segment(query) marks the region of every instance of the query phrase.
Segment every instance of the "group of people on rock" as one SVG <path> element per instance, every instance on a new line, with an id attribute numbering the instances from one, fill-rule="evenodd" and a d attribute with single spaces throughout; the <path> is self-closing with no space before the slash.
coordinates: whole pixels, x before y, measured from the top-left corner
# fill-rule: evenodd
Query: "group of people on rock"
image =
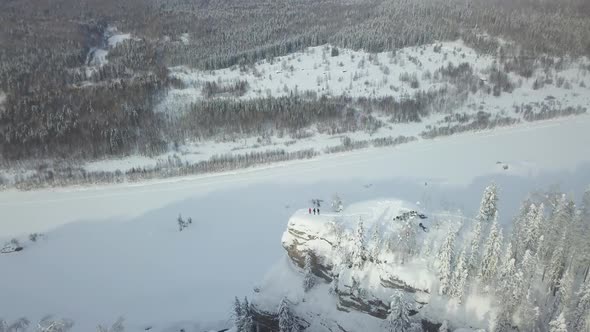
<path id="1" fill-rule="evenodd" d="M 318 208 L 309 208 L 309 214 L 312 214 L 312 210 L 314 215 L 316 215 L 316 211 L 318 216 L 320 213 L 320 209 Z"/>

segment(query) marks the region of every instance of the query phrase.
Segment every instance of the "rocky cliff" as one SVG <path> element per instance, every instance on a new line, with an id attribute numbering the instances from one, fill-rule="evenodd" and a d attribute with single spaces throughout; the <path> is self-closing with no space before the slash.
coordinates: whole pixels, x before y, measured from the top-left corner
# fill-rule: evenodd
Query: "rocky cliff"
<path id="1" fill-rule="evenodd" d="M 290 220 L 282 238 L 282 245 L 288 256 L 273 268 L 256 291 L 252 305 L 255 320 L 260 331 L 278 331 L 277 305 L 282 298 L 287 298 L 292 305 L 299 329 L 313 331 L 338 331 L 383 330 L 384 323 L 389 314 L 392 294 L 400 291 L 408 302 L 409 314 L 415 326 L 421 326 L 423 331 L 438 331 L 441 322 L 421 311 L 431 299 L 431 287 L 436 281 L 427 261 L 417 258 L 416 248 L 405 248 L 403 242 L 407 240 L 413 245 L 427 241 L 425 232 L 419 232 L 418 223 L 423 222 L 416 214 L 407 212 L 415 210 L 413 206 L 397 201 L 385 201 L 358 204 L 342 212 L 317 216 L 300 210 Z M 307 269 L 313 276 L 316 285 L 306 292 L 302 285 Z M 400 238 L 400 233 L 411 237 L 407 239 Z"/>

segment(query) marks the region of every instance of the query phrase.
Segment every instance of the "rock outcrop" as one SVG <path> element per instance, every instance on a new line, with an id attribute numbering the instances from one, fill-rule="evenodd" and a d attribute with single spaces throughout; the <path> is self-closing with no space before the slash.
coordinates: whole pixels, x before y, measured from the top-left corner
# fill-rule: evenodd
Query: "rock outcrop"
<path id="1" fill-rule="evenodd" d="M 392 223 L 394 230 L 401 221 L 416 218 L 416 226 L 425 219 L 413 209 L 397 205 L 394 210 L 384 206 L 379 210 L 373 209 L 373 215 L 361 213 L 357 214 L 309 215 L 303 211 L 298 212 L 290 220 L 282 238 L 282 245 L 286 252 L 292 268 L 288 269 L 302 280 L 306 256 L 310 256 L 312 273 L 325 289 L 329 286 L 329 292 L 314 293 L 311 304 L 303 290 L 282 290 L 274 284 L 274 292 L 283 292 L 282 296 L 291 296 L 296 307 L 297 323 L 301 330 L 346 331 L 354 331 L 358 329 L 349 322 L 339 321 L 338 314 L 332 312 L 332 317 L 322 316 L 318 325 L 319 313 L 315 313 L 313 308 L 320 296 L 329 298 L 319 304 L 318 310 L 325 310 L 326 305 L 332 306 L 335 311 L 347 315 L 371 317 L 373 324 L 380 326 L 390 313 L 389 301 L 394 292 L 403 292 L 410 303 L 411 309 L 408 315 L 416 317 L 415 321 L 421 323 L 423 331 L 436 331 L 440 325 L 421 315 L 420 310 L 430 301 L 430 279 L 424 279 L 424 275 L 429 276 L 425 263 L 413 262 L 403 264 L 393 251 L 383 253 L 378 257 L 373 257 L 369 250 L 354 261 L 356 247 L 355 238 L 357 224 L 364 219 L 367 229 L 374 227 L 389 229 L 387 223 Z M 253 302 L 254 319 L 260 332 L 271 332 L 278 331 L 278 317 L 267 296 L 263 296 L 265 305 Z M 300 281 L 294 281 L 297 285 L 286 285 L 287 281 L 282 281 L 284 287 L 302 288 Z M 391 233 L 378 234 L 383 237 L 382 243 Z M 373 220 L 381 221 L 381 225 L 370 225 Z M 285 273 L 283 267 L 278 278 Z M 265 293 L 264 285 L 259 292 Z M 399 214 L 404 217 L 395 219 Z M 384 248 L 390 248 L 383 243 Z"/>

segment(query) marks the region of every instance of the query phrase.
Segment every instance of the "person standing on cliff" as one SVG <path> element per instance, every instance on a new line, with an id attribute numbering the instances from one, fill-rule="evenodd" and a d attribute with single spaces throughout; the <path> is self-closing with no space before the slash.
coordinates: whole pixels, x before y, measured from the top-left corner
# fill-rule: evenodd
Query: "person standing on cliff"
<path id="1" fill-rule="evenodd" d="M 312 209 L 310 207 L 309 209 L 309 214 L 313 213 L 312 212 Z"/>
<path id="2" fill-rule="evenodd" d="M 317 212 L 318 216 L 320 213 L 320 209 L 318 207 Z"/>
<path id="3" fill-rule="evenodd" d="M 313 209 L 313 213 L 315 216 L 316 212 L 316 208 Z"/>

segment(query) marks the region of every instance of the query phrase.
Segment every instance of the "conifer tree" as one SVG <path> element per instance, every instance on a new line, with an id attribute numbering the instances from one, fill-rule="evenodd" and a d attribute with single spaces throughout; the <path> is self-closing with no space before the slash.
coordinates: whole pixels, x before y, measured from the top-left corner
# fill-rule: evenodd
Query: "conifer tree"
<path id="1" fill-rule="evenodd" d="M 465 248 L 464 247 L 461 253 L 458 258 L 456 266 L 454 270 L 451 289 L 451 293 L 453 297 L 457 299 L 459 303 L 462 303 L 465 293 L 465 289 L 467 284 L 467 280 L 469 275 L 468 265 Z"/>
<path id="2" fill-rule="evenodd" d="M 290 307 L 288 300 L 284 296 L 279 305 L 278 311 L 279 327 L 279 332 L 293 332 L 297 331 L 296 324 L 292 313 Z"/>
<path id="3" fill-rule="evenodd" d="M 447 235 L 447 236 L 437 255 L 437 260 L 438 274 L 440 282 L 439 289 L 439 294 L 441 295 L 448 294 L 450 290 L 452 275 L 452 269 L 454 258 L 454 250 L 456 234 L 452 229 Z"/>
<path id="4" fill-rule="evenodd" d="M 409 305 L 404 295 L 401 291 L 396 291 L 393 296 L 390 306 L 389 314 L 386 320 L 386 327 L 388 332 L 407 332 L 411 331 L 412 325 L 409 314 Z"/>
<path id="5" fill-rule="evenodd" d="M 496 275 L 499 261 L 499 256 L 501 252 L 501 247 L 503 239 L 502 230 L 499 228 L 497 220 L 497 213 L 490 230 L 490 233 L 486 242 L 484 249 L 480 271 L 478 276 L 480 280 L 486 287 L 491 285 L 491 283 Z"/>

